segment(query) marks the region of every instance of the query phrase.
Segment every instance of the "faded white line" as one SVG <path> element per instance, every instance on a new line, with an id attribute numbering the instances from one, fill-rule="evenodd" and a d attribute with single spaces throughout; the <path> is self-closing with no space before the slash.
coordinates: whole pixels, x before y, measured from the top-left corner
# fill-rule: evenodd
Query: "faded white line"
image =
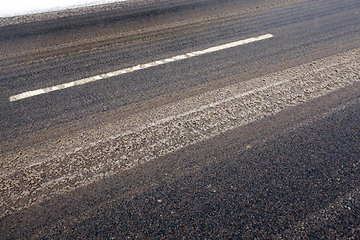
<path id="1" fill-rule="evenodd" d="M 264 40 L 273 37 L 272 33 L 256 37 L 238 41 L 222 45 L 209 48 L 204 50 L 198 51 L 176 56 L 162 60 L 148 63 L 139 65 L 133 67 L 115 71 L 91 77 L 75 81 L 54 86 L 36 90 L 32 91 L 24 92 L 16 95 L 10 96 L 9 100 L 12 102 L 42 94 L 43 94 L 71 87 L 82 85 L 88 83 L 105 79 L 116 76 L 132 72 L 139 70 L 156 66 L 163 64 L 181 60 L 197 56 L 222 50 L 254 42 Z"/>
<path id="2" fill-rule="evenodd" d="M 169 105 L 165 105 L 126 119 L 101 126 L 97 126 L 95 130 L 88 131 L 77 136 L 65 136 L 60 142 L 43 144 L 30 149 L 24 154 L 19 155 L 20 149 L 16 149 L 12 154 L 4 157 L 5 161 L 2 165 L 0 187 L 2 191 L 0 198 L 0 218 L 22 210 L 51 198 L 108 177 L 178 150 L 267 117 L 283 110 L 315 99 L 360 81 L 360 50 L 356 49 L 345 53 L 323 59 L 262 77 L 239 83 L 186 99 Z M 358 103 L 358 99 L 324 113 L 321 111 L 313 117 L 312 121 L 327 117 L 353 104 Z M 311 123 L 304 120 L 294 125 L 295 129 L 301 125 Z M 291 131 L 293 126 L 283 131 Z M 78 145 L 69 145 L 70 141 Z"/>

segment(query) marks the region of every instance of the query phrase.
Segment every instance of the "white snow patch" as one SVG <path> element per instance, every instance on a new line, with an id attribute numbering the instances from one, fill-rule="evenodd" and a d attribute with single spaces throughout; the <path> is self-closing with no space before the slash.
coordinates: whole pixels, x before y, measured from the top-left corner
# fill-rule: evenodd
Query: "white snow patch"
<path id="1" fill-rule="evenodd" d="M 81 7 L 85 7 L 89 6 L 106 4 L 110 3 L 126 1 L 127 0 L 63 0 L 59 1 L 39 0 L 0 0 L 0 17 L 11 17 L 24 15 L 41 13 L 69 9 Z"/>

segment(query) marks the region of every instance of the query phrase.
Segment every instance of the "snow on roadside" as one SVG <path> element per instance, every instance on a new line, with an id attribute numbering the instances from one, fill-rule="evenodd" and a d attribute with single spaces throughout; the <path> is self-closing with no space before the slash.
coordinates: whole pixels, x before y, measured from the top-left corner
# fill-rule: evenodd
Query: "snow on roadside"
<path id="1" fill-rule="evenodd" d="M 127 0 L 70 0 L 56 1 L 34 0 L 31 1 L 27 0 L 11 0 L 13 1 L 5 0 L 0 0 L 0 6 L 1 4 L 0 13 L 0 18 L 9 17 L 21 16 L 23 15 L 34 14 L 71 9 L 75 8 L 92 6 L 112 3 L 125 1 Z"/>

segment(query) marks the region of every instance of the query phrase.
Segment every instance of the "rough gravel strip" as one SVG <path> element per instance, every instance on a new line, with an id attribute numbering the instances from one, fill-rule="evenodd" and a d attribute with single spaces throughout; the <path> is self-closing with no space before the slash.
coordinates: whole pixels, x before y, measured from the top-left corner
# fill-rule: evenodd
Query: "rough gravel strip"
<path id="1" fill-rule="evenodd" d="M 52 153 L 43 148 L 45 154 L 34 154 L 11 156 L 2 162 L 2 175 L 0 181 L 0 216 L 3 217 L 12 213 L 26 208 L 34 204 L 104 178 L 188 146 L 279 112 L 284 108 L 288 108 L 319 97 L 338 89 L 354 83 L 360 81 L 360 48 L 340 54 L 245 82 L 223 88 L 173 104 L 155 109 L 143 116 L 139 115 L 130 117 L 125 121 L 97 129 L 92 132 L 93 141 L 87 142 L 80 141 L 80 147 L 72 147 Z M 52 148 L 57 149 L 57 145 Z"/>

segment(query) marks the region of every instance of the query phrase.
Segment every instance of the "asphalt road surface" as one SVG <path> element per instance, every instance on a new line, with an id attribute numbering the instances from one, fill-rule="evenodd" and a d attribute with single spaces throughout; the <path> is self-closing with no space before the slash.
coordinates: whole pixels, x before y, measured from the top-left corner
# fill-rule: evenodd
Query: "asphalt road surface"
<path id="1" fill-rule="evenodd" d="M 0 229 L 1 238 L 84 238 L 124 239 L 169 238 L 201 239 L 212 238 L 299 238 L 358 238 L 360 234 L 360 110 L 360 3 L 354 0 L 314 1 L 291 0 L 225 1 L 206 0 L 186 1 L 136 1 L 89 9 L 79 13 L 60 13 L 38 16 L 42 21 L 34 21 L 33 17 L 0 20 L 0 135 L 1 179 Z"/>

